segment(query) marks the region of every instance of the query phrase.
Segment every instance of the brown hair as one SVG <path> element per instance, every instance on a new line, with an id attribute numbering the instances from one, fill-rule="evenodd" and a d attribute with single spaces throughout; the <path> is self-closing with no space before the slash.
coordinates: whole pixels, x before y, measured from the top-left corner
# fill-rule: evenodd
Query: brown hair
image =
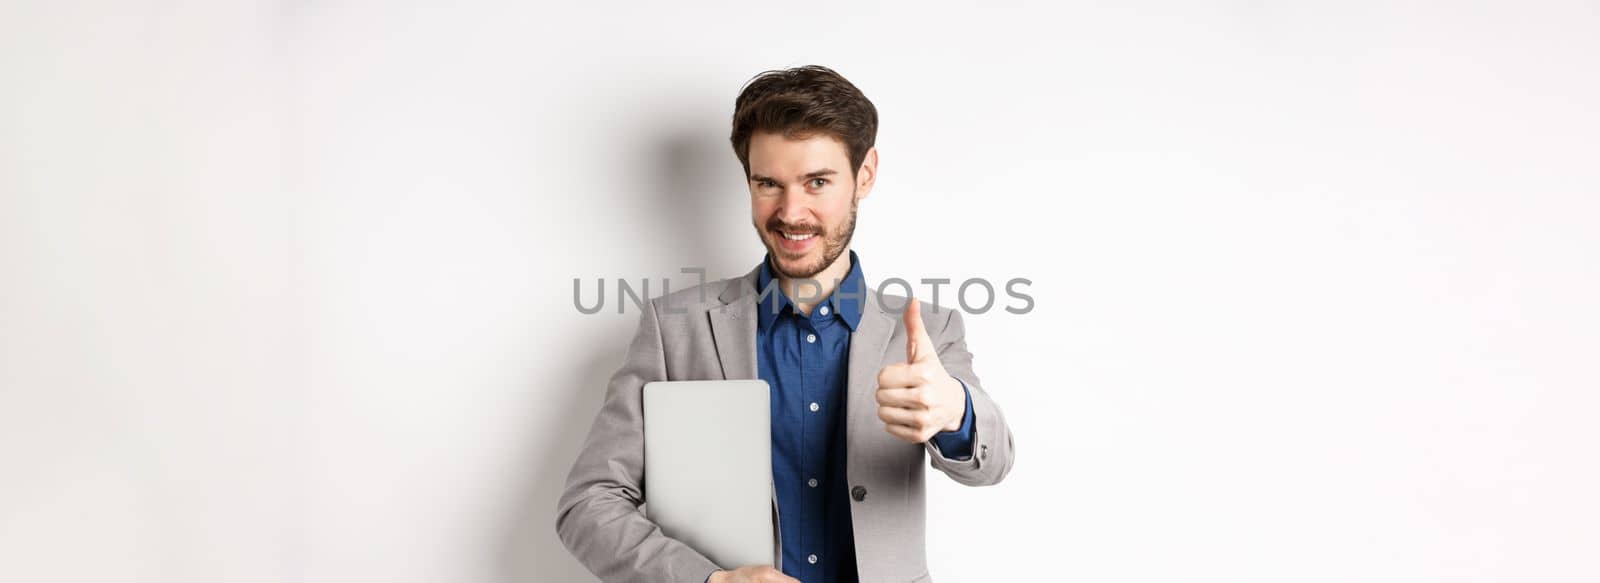
<path id="1" fill-rule="evenodd" d="M 876 108 L 855 86 L 838 73 L 827 67 L 812 65 L 789 69 L 765 71 L 746 83 L 736 100 L 730 140 L 747 176 L 750 176 L 749 145 L 752 135 L 758 131 L 781 132 L 786 138 L 805 138 L 818 132 L 832 136 L 847 145 L 853 177 L 875 142 L 878 120 Z"/>

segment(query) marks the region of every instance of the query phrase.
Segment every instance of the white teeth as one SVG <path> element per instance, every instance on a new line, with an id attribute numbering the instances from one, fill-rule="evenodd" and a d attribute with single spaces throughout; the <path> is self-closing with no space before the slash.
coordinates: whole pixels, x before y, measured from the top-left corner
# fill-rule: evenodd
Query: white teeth
<path id="1" fill-rule="evenodd" d="M 797 235 L 786 233 L 781 233 L 786 239 L 799 241 L 800 240 L 805 240 L 811 238 L 816 235 L 810 233 L 802 235 Z"/>

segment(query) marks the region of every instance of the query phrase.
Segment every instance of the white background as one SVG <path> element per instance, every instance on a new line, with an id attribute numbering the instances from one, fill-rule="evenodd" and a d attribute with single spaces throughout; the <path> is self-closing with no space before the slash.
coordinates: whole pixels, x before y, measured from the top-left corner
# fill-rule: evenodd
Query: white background
<path id="1" fill-rule="evenodd" d="M 1035 312 L 967 317 L 978 374 L 1007 414 L 1018 443 L 1015 471 L 997 488 L 966 488 L 930 473 L 928 557 L 938 581 L 1597 581 L 1600 540 L 1600 301 L 1600 9 L 1592 2 L 1093 3 L 1047 8 L 847 2 L 599 5 L 459 2 L 5 2 L 0 15 L 0 581 L 484 582 L 593 580 L 554 537 L 555 498 L 635 323 L 635 312 L 583 316 L 572 306 L 572 278 L 660 278 L 695 265 L 731 277 L 760 261 L 738 164 L 726 142 L 734 96 L 761 70 L 819 62 L 840 70 L 880 108 L 880 185 L 862 207 L 856 244 L 868 277 L 1032 278 Z"/>

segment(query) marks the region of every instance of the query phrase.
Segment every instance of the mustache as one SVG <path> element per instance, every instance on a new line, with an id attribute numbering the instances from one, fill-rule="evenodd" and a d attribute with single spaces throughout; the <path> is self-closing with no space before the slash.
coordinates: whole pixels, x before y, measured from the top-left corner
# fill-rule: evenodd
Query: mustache
<path id="1" fill-rule="evenodd" d="M 775 217 L 768 220 L 765 227 L 769 231 L 776 231 L 780 230 L 794 234 L 812 234 L 821 235 L 825 234 L 824 229 L 820 225 L 791 224 L 785 223 Z"/>

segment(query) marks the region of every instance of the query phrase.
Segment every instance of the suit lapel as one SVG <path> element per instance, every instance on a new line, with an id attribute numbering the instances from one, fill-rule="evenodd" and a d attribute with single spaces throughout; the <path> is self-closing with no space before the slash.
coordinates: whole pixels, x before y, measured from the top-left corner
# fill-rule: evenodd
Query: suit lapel
<path id="1" fill-rule="evenodd" d="M 731 281 L 719 297 L 723 305 L 708 311 L 712 331 L 720 366 L 725 379 L 732 380 L 756 379 L 758 375 L 755 354 L 755 343 L 757 330 L 755 281 L 759 273 L 759 268 L 744 277 Z"/>
<path id="2" fill-rule="evenodd" d="M 850 344 L 847 378 L 847 413 L 848 417 L 846 437 L 847 451 L 856 451 L 853 446 L 862 424 L 877 419 L 876 380 L 895 329 L 895 319 L 882 309 L 875 291 L 865 290 L 866 299 L 863 303 L 863 314 L 857 330 L 853 333 Z"/>

